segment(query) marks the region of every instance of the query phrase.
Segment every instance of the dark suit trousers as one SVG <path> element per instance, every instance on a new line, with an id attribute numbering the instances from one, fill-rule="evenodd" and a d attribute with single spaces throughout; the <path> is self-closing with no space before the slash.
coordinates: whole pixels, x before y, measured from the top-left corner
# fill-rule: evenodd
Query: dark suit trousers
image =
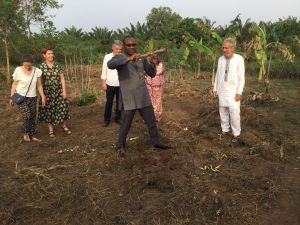
<path id="1" fill-rule="evenodd" d="M 152 106 L 148 106 L 140 109 L 126 110 L 123 111 L 123 113 L 122 124 L 120 128 L 118 141 L 117 146 L 117 148 L 124 147 L 125 147 L 126 142 L 126 138 L 131 126 L 136 110 L 138 110 L 147 125 L 149 134 L 150 135 L 151 143 L 154 145 L 160 142 L 157 127 L 156 125 L 154 111 Z"/>
<path id="2" fill-rule="evenodd" d="M 118 107 L 119 101 L 119 87 L 116 87 L 107 85 L 106 96 L 105 112 L 104 115 L 104 121 L 109 121 L 111 120 L 112 108 L 113 104 L 114 96 L 116 96 L 116 120 L 120 120 L 121 118 L 121 112 L 119 109 L 119 105 Z"/>

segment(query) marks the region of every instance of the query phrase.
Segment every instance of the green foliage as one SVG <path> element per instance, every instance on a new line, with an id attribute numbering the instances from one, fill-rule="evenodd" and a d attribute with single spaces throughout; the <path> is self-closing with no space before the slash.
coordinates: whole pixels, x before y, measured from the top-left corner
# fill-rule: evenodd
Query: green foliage
<path id="1" fill-rule="evenodd" d="M 7 36 L 11 33 L 15 32 L 16 31 L 21 31 L 23 30 L 25 25 L 24 20 L 23 14 L 22 13 L 19 9 L 20 3 L 20 1 L 2 0 L 0 2 L 0 33 L 1 37 Z"/>
<path id="2" fill-rule="evenodd" d="M 214 32 L 211 32 L 212 37 L 216 40 L 219 45 L 222 45 L 223 41 L 222 39 L 217 32 L 213 31 Z"/>
<path id="3" fill-rule="evenodd" d="M 284 78 L 295 79 L 300 77 L 300 58 L 296 58 L 294 62 L 290 62 L 278 56 L 272 60 L 270 68 L 270 73 L 272 76 L 272 78 Z"/>
<path id="4" fill-rule="evenodd" d="M 213 51 L 202 43 L 202 39 L 198 42 L 195 40 L 194 40 L 189 41 L 189 44 L 197 50 L 200 54 L 203 53 L 209 56 L 213 56 Z"/>
<path id="5" fill-rule="evenodd" d="M 185 37 L 186 39 L 187 34 L 193 39 L 200 39 L 202 35 L 202 33 L 197 24 L 195 19 L 191 18 L 186 18 L 182 20 L 177 24 L 172 24 L 174 25 L 170 28 L 169 39 L 170 40 L 174 42 L 179 46 L 185 42 Z"/>
<path id="6" fill-rule="evenodd" d="M 156 43 L 154 39 L 151 39 L 145 43 L 144 52 L 150 52 L 155 50 L 156 48 Z"/>
<path id="7" fill-rule="evenodd" d="M 47 15 L 46 12 L 47 9 L 57 9 L 63 6 L 59 4 L 57 0 L 22 0 L 20 5 L 20 9 L 24 15 L 24 17 L 27 29 L 30 37 L 31 35 L 31 25 L 35 24 L 40 25 L 42 31 L 43 30 L 47 30 L 49 27 L 53 29 L 54 28 L 53 23 L 49 20 L 50 16 Z"/>
<path id="8" fill-rule="evenodd" d="M 183 51 L 182 58 L 180 61 L 180 65 L 185 66 L 188 59 L 188 58 L 190 51 L 188 47 L 184 47 L 182 53 Z"/>
<path id="9" fill-rule="evenodd" d="M 168 7 L 161 7 L 157 8 L 153 8 L 146 18 L 147 22 L 147 25 L 150 31 L 155 39 L 165 39 L 170 33 L 173 27 L 178 27 L 178 25 L 182 19 L 180 15 L 174 12 Z"/>
<path id="10" fill-rule="evenodd" d="M 96 93 L 90 92 L 89 91 L 84 89 L 81 93 L 81 97 L 76 98 L 71 101 L 71 105 L 82 106 L 88 105 L 96 102 L 97 98 Z"/>
<path id="11" fill-rule="evenodd" d="M 182 57 L 182 53 L 181 49 L 178 49 L 177 47 L 173 47 L 168 49 L 167 58 L 166 56 L 165 63 L 166 67 L 170 69 L 171 68 L 175 68 L 179 65 L 180 61 L 180 60 Z"/>
<path id="12" fill-rule="evenodd" d="M 267 37 L 265 26 L 262 24 L 258 26 L 256 25 L 252 26 L 252 30 L 256 32 L 256 35 L 254 39 L 250 42 L 255 54 L 256 59 L 260 66 L 260 72 L 259 70 L 258 80 L 267 79 L 266 74 L 266 64 L 268 59 L 267 50 L 270 49 L 279 53 L 286 59 L 291 62 L 293 61 L 294 56 L 290 52 L 288 48 L 283 44 L 277 41 L 278 42 L 268 42 Z"/>
<path id="13" fill-rule="evenodd" d="M 90 64 L 102 64 L 103 55 L 110 52 L 112 41 L 116 39 L 122 40 L 125 35 L 134 35 L 138 44 L 138 52 L 143 53 L 164 47 L 168 47 L 168 53 L 159 55 L 168 69 L 182 67 L 187 70 L 200 71 L 200 60 L 202 69 L 214 72 L 216 60 L 222 53 L 222 45 L 223 39 L 230 36 L 237 39 L 237 52 L 242 53 L 246 60 L 246 66 L 250 65 L 251 71 L 259 73 L 260 80 L 268 73 L 268 61 L 271 56 L 270 71 L 271 76 L 300 78 L 299 72 L 300 44 L 300 22 L 298 18 L 290 17 L 273 22 L 261 22 L 257 24 L 248 19 L 243 22 L 239 14 L 227 25 L 215 27 L 215 22 L 205 18 L 183 18 L 178 14 L 168 7 L 153 8 L 147 16 L 145 23 L 137 22 L 121 29 L 111 30 L 106 27 L 95 27 L 86 33 L 82 28 L 70 27 L 60 32 L 56 30 L 50 15 L 46 14 L 48 8 L 57 9 L 61 7 L 57 0 L 35 0 L 0 0 L 0 38 L 6 37 L 6 49 L 0 52 L 0 63 L 6 64 L 6 53 L 14 66 L 19 63 L 20 56 L 26 52 L 34 54 L 36 64 L 42 61 L 41 49 L 46 46 L 53 47 L 57 61 L 64 62 L 65 57 L 70 58 L 77 57 L 77 63 Z M 30 27 L 34 24 L 40 26 L 40 32 L 31 34 Z M 295 55 L 295 63 L 292 63 L 293 56 L 292 51 Z"/>

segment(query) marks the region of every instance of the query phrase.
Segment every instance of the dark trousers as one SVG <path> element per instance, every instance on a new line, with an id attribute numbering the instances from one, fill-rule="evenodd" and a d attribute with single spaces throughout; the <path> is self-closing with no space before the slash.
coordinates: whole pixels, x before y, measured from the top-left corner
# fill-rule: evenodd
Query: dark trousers
<path id="1" fill-rule="evenodd" d="M 131 126 L 136 110 L 138 110 L 147 125 L 149 134 L 150 135 L 151 143 L 154 145 L 160 142 L 157 127 L 156 125 L 154 111 L 152 106 L 148 106 L 140 109 L 126 110 L 123 111 L 123 113 L 122 124 L 120 128 L 117 146 L 117 148 L 124 147 L 125 147 L 126 142 L 126 138 Z"/>
<path id="2" fill-rule="evenodd" d="M 23 118 L 23 130 L 24 134 L 28 134 L 31 138 L 32 137 L 35 135 L 35 128 L 36 110 L 36 97 L 26 97 L 24 101 L 20 104 L 18 106 Z"/>
<path id="3" fill-rule="evenodd" d="M 107 85 L 106 96 L 105 112 L 104 115 L 104 121 L 109 121 L 111 120 L 112 108 L 113 104 L 114 96 L 116 96 L 116 115 L 115 120 L 120 120 L 121 118 L 121 112 L 119 109 L 119 87 L 116 87 Z"/>

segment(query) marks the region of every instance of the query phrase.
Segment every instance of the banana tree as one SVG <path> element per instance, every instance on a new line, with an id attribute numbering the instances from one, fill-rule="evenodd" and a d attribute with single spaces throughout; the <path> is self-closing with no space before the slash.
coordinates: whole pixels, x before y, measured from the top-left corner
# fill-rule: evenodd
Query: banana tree
<path id="1" fill-rule="evenodd" d="M 190 54 L 190 50 L 188 46 L 182 46 L 182 50 L 183 54 L 181 59 L 179 63 L 180 77 L 181 80 L 183 80 L 183 68 L 186 66 L 189 55 Z"/>
<path id="2" fill-rule="evenodd" d="M 201 54 L 203 54 L 207 55 L 212 58 L 213 62 L 212 71 L 212 75 L 211 80 L 213 85 L 214 81 L 214 79 L 216 60 L 219 52 L 220 46 L 221 46 L 223 41 L 221 37 L 215 32 L 211 32 L 211 35 L 213 38 L 217 43 L 214 48 L 210 48 L 207 46 L 203 44 L 202 39 L 199 40 L 201 41 L 198 41 L 190 37 L 189 45 L 196 49 L 197 50 L 199 54 L 198 59 L 198 77 L 200 77 L 200 73 L 201 67 L 200 63 L 201 59 Z"/>
<path id="3" fill-rule="evenodd" d="M 275 52 L 280 53 L 284 58 L 290 62 L 293 62 L 294 58 L 294 54 L 291 53 L 287 47 L 287 46 L 282 43 L 278 41 L 274 42 L 269 42 L 268 44 L 267 38 L 267 34 L 264 25 L 253 25 L 250 30 L 255 31 L 256 35 L 248 44 L 248 48 L 252 48 L 254 51 L 255 58 L 260 67 L 259 73 L 258 76 L 258 80 L 260 81 L 264 79 L 265 92 L 268 96 L 269 92 L 270 85 L 269 78 L 269 74 L 272 58 L 272 54 Z M 266 69 L 266 65 L 268 61 L 268 72 Z"/>
<path id="4" fill-rule="evenodd" d="M 152 39 L 150 39 L 145 43 L 145 47 L 143 48 L 143 52 L 150 52 L 155 50 L 156 44 L 155 40 L 151 38 Z"/>
<path id="5" fill-rule="evenodd" d="M 213 56 L 213 54 L 212 50 L 203 44 L 202 38 L 198 41 L 194 39 L 189 41 L 189 45 L 195 49 L 196 49 L 198 53 L 197 68 L 197 73 L 196 78 L 199 78 L 201 73 L 201 58 L 202 54 L 208 55 L 209 56 Z"/>
<path id="6" fill-rule="evenodd" d="M 214 54 L 213 55 L 213 64 L 212 73 L 212 77 L 211 82 L 212 80 L 212 85 L 214 85 L 215 77 L 215 75 L 216 61 L 219 54 L 219 52 L 223 43 L 223 39 L 220 37 L 218 33 L 213 31 L 212 33 L 211 31 L 211 35 L 213 38 L 217 43 L 212 50 L 213 50 Z"/>

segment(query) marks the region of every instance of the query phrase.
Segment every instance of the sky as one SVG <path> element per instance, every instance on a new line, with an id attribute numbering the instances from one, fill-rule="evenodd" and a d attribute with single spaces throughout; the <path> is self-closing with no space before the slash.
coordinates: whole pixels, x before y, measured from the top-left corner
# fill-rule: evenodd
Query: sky
<path id="1" fill-rule="evenodd" d="M 104 0 L 57 0 L 63 7 L 57 10 L 50 10 L 49 13 L 55 16 L 52 20 L 57 29 L 60 31 L 73 25 L 77 28 L 81 28 L 85 31 L 89 31 L 94 27 L 106 27 L 112 30 L 125 27 L 130 25 L 130 23 L 136 24 L 138 21 L 142 22 L 146 22 L 146 17 L 150 12 L 152 8 L 163 6 L 170 7 L 172 11 L 177 13 L 183 17 L 201 18 L 205 17 L 216 22 L 216 25 L 226 25 L 240 13 L 243 21 L 249 18 L 253 21 L 276 21 L 280 18 L 284 19 L 290 16 L 300 18 L 300 0 L 222 0 L 138 0 Z"/>

